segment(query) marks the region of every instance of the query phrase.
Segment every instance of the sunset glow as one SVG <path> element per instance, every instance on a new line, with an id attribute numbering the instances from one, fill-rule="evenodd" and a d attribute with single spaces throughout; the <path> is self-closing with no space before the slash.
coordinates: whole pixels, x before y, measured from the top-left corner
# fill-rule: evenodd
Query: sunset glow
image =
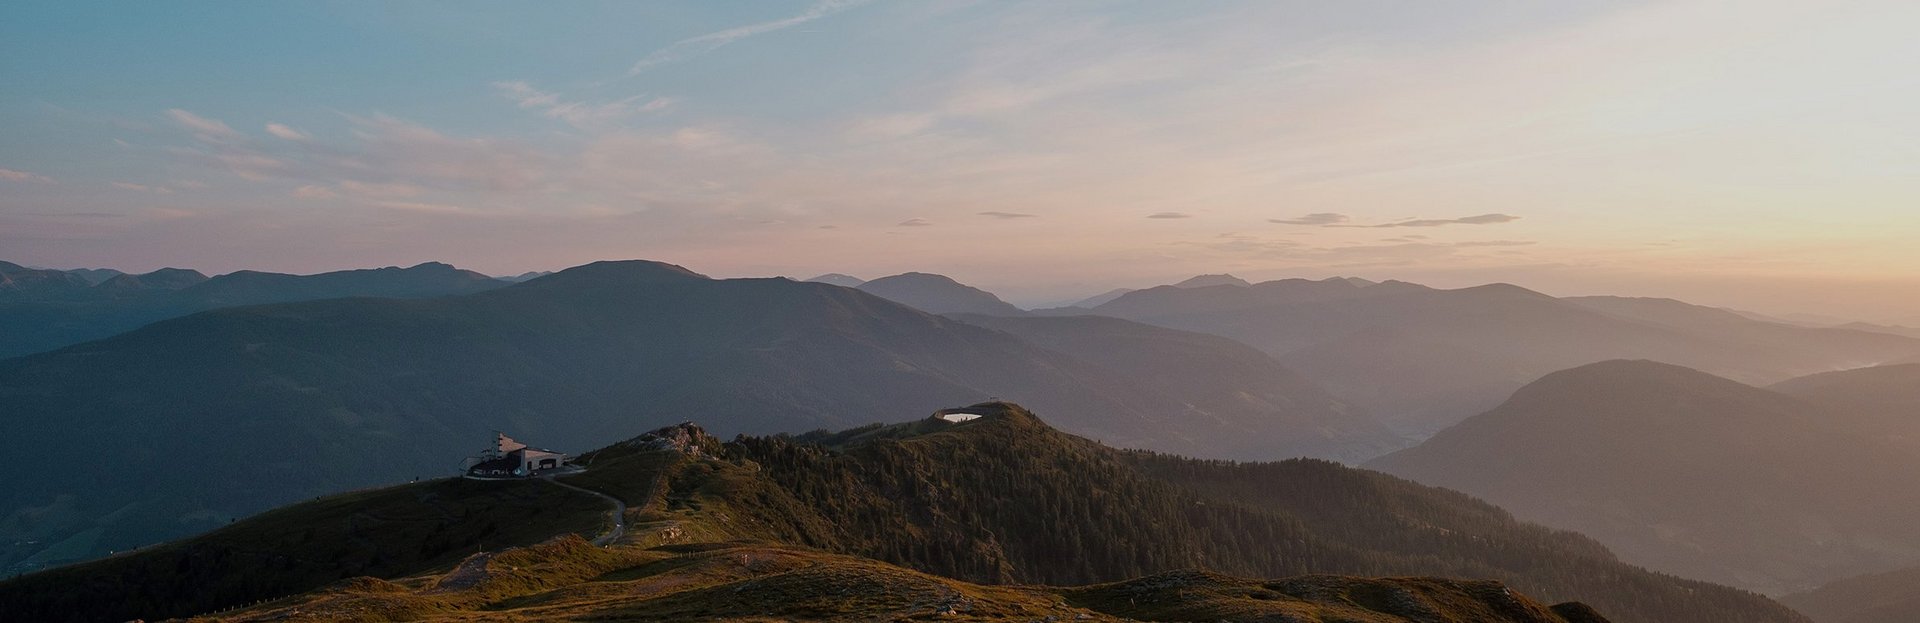
<path id="1" fill-rule="evenodd" d="M 429 3 L 289 3 L 7 4 L 0 14 L 0 258 L 37 265 L 313 271 L 438 260 L 501 275 L 620 257 L 666 260 L 718 276 L 938 271 L 1023 303 L 1216 271 L 1259 279 L 1345 275 L 1453 286 L 1505 280 L 1553 294 L 1657 295 L 1773 313 L 1815 312 L 1886 323 L 1920 313 L 1920 73 L 1920 3 L 1893 1 L 1438 3 L 942 3 L 833 1 L 703 6 L 505 4 L 482 11 Z"/>

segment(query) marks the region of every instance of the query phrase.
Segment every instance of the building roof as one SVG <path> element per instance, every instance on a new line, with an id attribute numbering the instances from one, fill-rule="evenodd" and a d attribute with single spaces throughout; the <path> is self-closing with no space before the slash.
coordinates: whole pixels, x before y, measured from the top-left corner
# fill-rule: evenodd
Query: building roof
<path id="1" fill-rule="evenodd" d="M 522 463 L 516 459 L 508 458 L 500 458 L 482 462 L 474 465 L 466 470 L 471 473 L 474 472 L 496 471 L 510 472 L 520 467 Z"/>

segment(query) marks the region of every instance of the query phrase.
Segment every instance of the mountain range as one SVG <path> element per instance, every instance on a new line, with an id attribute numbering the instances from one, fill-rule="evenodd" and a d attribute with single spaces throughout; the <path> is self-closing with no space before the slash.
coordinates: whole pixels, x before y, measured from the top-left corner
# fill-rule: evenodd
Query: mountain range
<path id="1" fill-rule="evenodd" d="M 1250 459 L 1303 456 L 1359 461 L 1394 451 L 1408 444 L 1378 421 L 1256 349 L 1219 336 L 1169 329 L 1102 316 L 1019 317 L 960 314 L 950 316 L 960 321 L 1006 332 L 1045 348 L 1064 353 L 1109 372 L 1133 387 L 1146 389 L 1173 401 L 1157 409 L 1183 412 L 1178 428 L 1202 431 L 1252 424 L 1238 435 L 1211 435 L 1192 453 L 1204 456 Z M 1224 419 L 1218 414 L 1263 413 L 1261 418 Z"/>
<path id="2" fill-rule="evenodd" d="M 1115 444 L 1215 457 L 1272 458 L 1279 452 L 1338 457 L 1378 446 L 1383 428 L 1265 358 L 1224 340 L 1115 321 L 1084 320 L 1019 327 L 1029 337 L 1060 331 L 1051 348 L 1008 333 L 918 311 L 854 289 L 782 279 L 710 279 L 674 265 L 635 261 L 596 263 L 476 294 L 423 299 L 354 298 L 225 308 L 158 322 L 115 337 L 0 362 L 0 420 L 12 442 L 55 456 L 87 457 L 72 462 L 32 462 L 14 467 L 18 485 L 0 490 L 0 566 L 27 569 L 87 558 L 217 527 L 232 519 L 312 495 L 445 473 L 494 428 L 565 450 L 697 413 L 720 431 L 759 433 L 857 425 L 877 413 L 925 412 L 938 406 L 1004 396 L 1047 409 L 1064 428 Z M 1113 345 L 1086 344 L 1089 330 L 1117 336 Z M 1183 388 L 1174 377 L 1210 384 Z"/>
<path id="3" fill-rule="evenodd" d="M 115 335 L 153 322 L 222 307 L 348 297 L 420 298 L 476 292 L 508 285 L 502 281 L 440 263 L 427 263 L 407 268 L 393 267 L 303 275 L 241 271 L 208 278 L 197 271 L 169 268 L 138 275 L 115 272 L 96 284 L 64 271 L 30 269 L 0 261 L 0 325 L 32 329 L 0 333 L 0 358 L 36 353 Z"/>
<path id="4" fill-rule="evenodd" d="M 1920 456 L 1879 419 L 1847 404 L 1898 404 L 1857 394 L 1823 405 L 1674 365 L 1643 361 L 1610 361 L 1550 374 L 1516 392 L 1504 405 L 1448 429 L 1417 446 L 1368 462 L 1367 466 L 1427 484 L 1456 489 L 1494 502 L 1523 518 L 1593 536 L 1629 561 L 1659 570 L 1776 594 L 1809 588 L 1840 578 L 1920 563 L 1920 491 L 1912 487 L 1912 475 L 1920 472 Z M 1883 382 L 1886 371 L 1858 371 L 1783 383 L 1810 396 L 1846 384 L 1863 393 L 1870 384 L 1912 398 L 1916 385 Z"/>
<path id="5" fill-rule="evenodd" d="M 1249 282 L 1229 274 L 1211 274 L 1196 276 L 1171 285 L 1174 287 L 1188 288 L 1221 285 L 1250 286 Z M 1137 290 L 1133 288 L 1117 288 L 1073 303 L 1070 307 L 1086 309 L 1094 308 Z"/>
<path id="6" fill-rule="evenodd" d="M 866 281 L 849 275 L 838 273 L 828 273 L 805 280 L 811 282 L 824 283 L 846 287 L 858 287 Z"/>
<path id="7" fill-rule="evenodd" d="M 966 313 L 993 315 L 1024 315 L 1025 311 L 1002 300 L 992 293 L 962 284 L 946 276 L 926 273 L 910 272 L 863 282 L 854 287 L 862 291 L 933 314 Z"/>
<path id="8" fill-rule="evenodd" d="M 1920 355 L 1920 340 L 1868 331 L 1804 327 L 1759 321 L 1724 311 L 1669 300 L 1596 297 L 1561 299 L 1506 284 L 1447 290 L 1396 281 L 1380 282 L 1335 278 L 1319 281 L 1291 279 L 1241 286 L 1159 287 L 1127 293 L 1090 309 L 1065 312 L 1098 314 L 1227 337 L 1260 349 L 1328 390 L 1353 402 L 1404 434 L 1421 438 L 1497 405 L 1523 385 L 1553 371 L 1613 359 L 1649 359 L 1693 367 L 1748 383 L 1765 384 L 1803 375 L 1902 360 Z"/>
<path id="9" fill-rule="evenodd" d="M 182 616 L 244 605 L 211 620 L 240 621 L 343 617 L 421 620 L 513 619 L 728 620 L 949 618 L 959 620 L 1077 620 L 1574 623 L 1661 621 L 1803 623 L 1805 618 L 1758 595 L 1625 566 L 1585 537 L 1517 522 L 1505 512 L 1462 495 L 1321 461 L 1237 464 L 1115 449 L 1055 431 L 1022 407 L 988 402 L 960 410 L 981 417 L 956 424 L 936 418 L 793 436 L 743 437 L 724 443 L 691 423 L 668 427 L 582 456 L 586 472 L 544 481 L 433 480 L 312 500 L 259 515 L 194 539 L 0 582 L 0 603 L 17 616 L 48 622 Z M 607 508 L 625 509 L 609 525 Z"/>
<path id="10" fill-rule="evenodd" d="M 1819 623 L 1910 623 L 1920 616 L 1920 567 L 1905 569 L 1844 579 L 1830 583 L 1814 590 L 1783 596 L 1780 600 Z"/>
<path id="11" fill-rule="evenodd" d="M 245 271 L 209 278 L 195 271 L 45 270 L 0 262 L 0 321 L 34 329 L 1 335 L 0 375 L 0 423 L 23 448 L 85 460 L 16 465 L 17 486 L 0 489 L 0 567 L 17 574 L 207 531 L 292 500 L 445 473 L 490 429 L 573 449 L 694 415 L 724 434 L 843 429 L 875 417 L 999 397 L 1033 404 L 1068 430 L 1118 446 L 1251 461 L 1304 456 L 1360 462 L 1425 441 L 1367 464 L 1396 475 L 1481 496 L 1529 520 L 1595 537 L 1595 555 L 1771 594 L 1848 595 L 1898 584 L 1875 575 L 1920 563 L 1920 494 L 1900 480 L 1920 465 L 1920 341 L 1879 326 L 1813 327 L 1664 299 L 1550 296 L 1503 284 L 1453 290 L 1344 278 L 1249 283 L 1229 275 L 1203 275 L 1174 285 L 1117 293 L 1087 307 L 1027 311 L 945 276 L 913 272 L 867 281 L 834 274 L 810 280 L 712 279 L 673 265 L 632 260 L 498 279 L 440 264 L 299 276 Z M 1113 564 L 1033 575 L 1016 570 L 1051 568 L 1003 550 L 990 568 L 945 567 L 919 553 L 848 546 L 876 534 L 929 534 L 929 525 L 866 525 L 835 537 L 778 535 L 779 545 L 821 549 L 889 573 L 933 572 L 957 582 L 942 590 L 979 591 L 982 585 L 1124 582 L 1174 567 Z M 1193 564 L 1233 576 L 1195 576 L 1200 591 L 1251 591 L 1257 577 L 1316 572 L 1494 577 L 1551 599 L 1588 599 L 1524 572 L 1453 551 L 1421 565 L 1361 564 L 1326 551 L 1239 545 L 1343 564 L 1308 567 L 1222 555 Z M 1289 481 L 1301 467 L 1237 467 L 1121 452 L 1131 468 L 1221 502 L 1256 506 L 1258 479 Z M 741 443 L 812 444 L 835 453 L 928 432 L 924 424 L 775 437 Z M 1292 521 L 1355 493 L 1315 490 L 1316 504 L 1270 499 Z M 1019 525 L 952 539 L 957 552 L 999 547 Z M 840 519 L 929 510 L 819 507 L 811 511 Z M 1595 599 L 1615 620 L 1646 620 L 1643 605 Z M 1822 621 L 1857 615 L 1832 597 L 1809 597 Z M 361 560 L 381 578 L 433 570 Z M 1322 526 L 1369 524 L 1354 510 Z M 528 547 L 554 533 L 526 534 L 511 544 Z M 1067 601 L 1091 587 L 1047 593 Z M 1134 616 L 1092 608 L 1088 616 Z M 759 465 L 787 459 L 754 454 Z"/>
<path id="12" fill-rule="evenodd" d="M 1772 385 L 1768 388 L 1826 408 L 1833 418 L 1833 424 L 1911 451 L 1920 457 L 1920 364 L 1899 364 L 1855 369 L 1807 376 Z"/>

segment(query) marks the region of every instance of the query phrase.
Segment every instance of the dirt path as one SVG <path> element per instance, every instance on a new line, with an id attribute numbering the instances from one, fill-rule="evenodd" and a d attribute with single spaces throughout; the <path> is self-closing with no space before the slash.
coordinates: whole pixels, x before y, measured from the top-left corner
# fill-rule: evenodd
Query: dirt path
<path id="1" fill-rule="evenodd" d="M 625 515 L 627 508 L 626 504 L 617 498 L 603 493 L 557 481 L 553 476 L 545 476 L 543 480 L 560 487 L 588 494 L 604 499 L 613 506 L 612 516 L 613 522 L 612 529 L 591 541 L 594 545 L 604 547 L 618 541 L 626 532 L 626 522 Z"/>
<path id="2" fill-rule="evenodd" d="M 447 574 L 441 577 L 430 591 L 435 593 L 456 591 L 471 588 L 487 577 L 487 565 L 495 553 L 489 552 L 483 552 L 468 557 Z"/>

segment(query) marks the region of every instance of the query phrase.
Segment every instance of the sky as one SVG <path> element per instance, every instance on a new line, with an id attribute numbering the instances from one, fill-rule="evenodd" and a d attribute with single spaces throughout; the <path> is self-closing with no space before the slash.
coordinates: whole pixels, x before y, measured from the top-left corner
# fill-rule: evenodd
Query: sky
<path id="1" fill-rule="evenodd" d="M 306 272 L 442 261 L 496 275 L 556 269 L 601 259 L 656 258 L 716 276 L 942 273 L 1031 305 L 1226 271 L 1253 280 L 1344 275 L 1458 287 L 1501 280 L 1552 293 L 1665 296 L 1761 311 L 1920 322 L 1920 59 L 1920 4 L 1904 0 L 1443 2 L 958 2 L 805 0 L 725 3 L 531 2 L 77 2 L 0 4 L 0 259 L 39 266 Z"/>

